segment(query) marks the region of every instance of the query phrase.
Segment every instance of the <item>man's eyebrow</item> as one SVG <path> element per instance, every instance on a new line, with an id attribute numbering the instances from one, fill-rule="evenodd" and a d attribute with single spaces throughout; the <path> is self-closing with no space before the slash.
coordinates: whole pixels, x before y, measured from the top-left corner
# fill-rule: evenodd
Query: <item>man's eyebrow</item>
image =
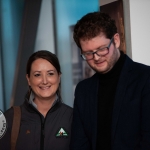
<path id="1" fill-rule="evenodd" d="M 91 53 L 95 50 L 97 50 L 103 48 L 108 47 L 108 44 L 104 44 L 98 47 L 98 48 L 93 50 L 89 50 L 85 52 L 82 50 L 83 54 L 91 52 L 89 53 Z"/>

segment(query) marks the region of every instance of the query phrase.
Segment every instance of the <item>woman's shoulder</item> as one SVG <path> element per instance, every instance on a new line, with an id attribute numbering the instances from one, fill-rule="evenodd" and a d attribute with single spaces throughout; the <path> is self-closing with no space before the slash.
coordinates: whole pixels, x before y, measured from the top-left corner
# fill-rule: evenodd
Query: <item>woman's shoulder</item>
<path id="1" fill-rule="evenodd" d="M 60 114 L 65 115 L 63 116 L 68 116 L 68 117 L 72 116 L 73 112 L 73 108 L 70 106 L 64 103 L 61 103 L 61 107 L 59 107 L 59 110 Z"/>
<path id="2" fill-rule="evenodd" d="M 14 110 L 13 106 L 11 107 L 4 112 L 4 115 L 6 119 L 7 125 L 8 123 L 10 127 L 12 124 L 14 114 Z M 20 107 L 19 105 L 18 107 Z"/>
<path id="3" fill-rule="evenodd" d="M 72 112 L 73 110 L 74 109 L 70 106 L 64 103 L 61 104 L 61 109 L 62 109 Z"/>
<path id="4" fill-rule="evenodd" d="M 8 109 L 4 112 L 5 117 L 8 118 L 12 117 L 14 112 L 13 111 L 13 107 L 12 107 Z"/>

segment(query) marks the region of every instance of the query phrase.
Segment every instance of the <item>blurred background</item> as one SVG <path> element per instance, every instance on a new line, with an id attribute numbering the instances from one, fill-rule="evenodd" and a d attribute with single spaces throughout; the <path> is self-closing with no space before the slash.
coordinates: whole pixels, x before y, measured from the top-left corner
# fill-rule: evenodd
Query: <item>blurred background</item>
<path id="1" fill-rule="evenodd" d="M 150 40 L 149 36 L 150 32 L 150 20 L 149 16 L 150 10 L 149 8 L 150 4 L 150 0 L 0 0 L 0 109 L 4 111 L 14 105 L 20 105 L 23 103 L 25 95 L 28 89 L 27 81 L 25 77 L 26 73 L 26 64 L 29 57 L 33 52 L 40 50 L 48 50 L 54 53 L 58 56 L 61 66 L 62 71 L 61 84 L 61 88 L 62 98 L 65 103 L 73 107 L 74 95 L 74 88 L 79 81 L 90 76 L 94 73 L 90 70 L 86 64 L 80 57 L 80 51 L 75 44 L 72 37 L 72 33 L 74 25 L 81 17 L 87 13 L 95 11 L 104 11 L 109 12 L 109 10 L 116 10 L 113 14 L 116 20 L 120 20 L 119 24 L 122 29 L 120 35 L 124 38 L 121 40 L 125 43 L 124 51 L 135 61 L 150 65 Z M 112 4 L 119 2 L 117 7 Z M 118 15 L 118 10 L 121 15 Z"/>

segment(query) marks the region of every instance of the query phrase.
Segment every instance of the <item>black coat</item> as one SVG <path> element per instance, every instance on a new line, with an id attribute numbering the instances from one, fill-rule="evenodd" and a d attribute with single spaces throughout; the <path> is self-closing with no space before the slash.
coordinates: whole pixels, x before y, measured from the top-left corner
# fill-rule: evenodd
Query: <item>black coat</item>
<path id="1" fill-rule="evenodd" d="M 30 104 L 26 100 L 22 106 L 21 107 L 21 111 L 22 113 L 20 129 L 16 147 L 16 150 L 69 150 L 70 139 L 71 133 L 72 111 L 72 108 L 60 102 L 60 101 L 55 104 L 48 112 L 45 118 Z M 13 108 L 8 109 L 4 114 L 6 118 L 7 124 L 7 129 L 6 133 L 0 141 L 0 150 L 10 150 L 10 140 L 12 124 L 13 114 Z M 59 132 L 61 128 L 65 133 L 62 137 Z M 42 135 L 44 135 L 44 138 L 42 138 Z"/>
<path id="2" fill-rule="evenodd" d="M 112 118 L 111 131 L 111 150 L 150 150 L 150 67 L 145 65 L 134 62 L 127 56 L 118 82 L 117 89 L 115 96 Z M 97 136 L 102 136 L 97 133 L 97 118 L 98 120 L 97 112 L 99 81 L 99 76 L 96 72 L 96 74 L 90 78 L 84 80 L 79 83 L 76 88 L 75 93 L 75 97 L 73 115 L 72 131 L 71 144 L 71 150 L 96 150 Z"/>

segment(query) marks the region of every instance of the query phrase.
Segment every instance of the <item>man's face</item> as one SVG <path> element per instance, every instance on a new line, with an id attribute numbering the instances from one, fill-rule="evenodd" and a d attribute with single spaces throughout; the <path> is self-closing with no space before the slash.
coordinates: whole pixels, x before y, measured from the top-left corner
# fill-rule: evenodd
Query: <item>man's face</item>
<path id="1" fill-rule="evenodd" d="M 93 59 L 89 60 L 87 60 L 88 65 L 95 71 L 100 73 L 103 74 L 104 74 L 110 71 L 113 67 L 119 58 L 120 57 L 120 53 L 118 48 L 120 44 L 120 41 L 119 34 L 115 34 L 113 38 L 113 42 L 111 44 L 109 48 L 109 53 L 103 56 L 98 56 L 95 52 Z M 110 39 L 107 38 L 103 35 L 101 34 L 91 39 L 87 40 L 82 40 L 81 38 L 80 42 L 82 50 L 82 53 L 93 52 L 98 51 L 96 50 L 101 49 L 108 46 L 110 42 Z"/>

